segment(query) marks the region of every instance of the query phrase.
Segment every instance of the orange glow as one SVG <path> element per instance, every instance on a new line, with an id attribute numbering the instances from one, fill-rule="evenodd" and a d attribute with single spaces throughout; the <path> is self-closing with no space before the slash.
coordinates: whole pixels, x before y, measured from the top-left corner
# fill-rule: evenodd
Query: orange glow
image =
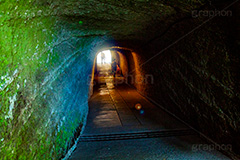
<path id="1" fill-rule="evenodd" d="M 135 86 L 137 89 L 138 90 L 142 92 L 144 88 L 143 84 L 144 80 L 143 77 L 144 73 L 143 75 L 139 62 L 140 64 L 140 59 L 139 55 L 135 52 L 131 52 L 132 54 L 133 59 L 134 63 L 134 68 L 133 72 L 134 70 Z"/>
<path id="2" fill-rule="evenodd" d="M 117 51 L 116 53 L 118 53 L 120 60 L 120 65 L 122 73 L 125 77 L 127 76 L 128 72 L 128 65 L 126 56 L 122 53 Z"/>
<path id="3" fill-rule="evenodd" d="M 125 47 L 116 46 L 114 46 L 110 48 L 124 49 L 127 50 L 131 51 L 133 50 Z"/>
<path id="4" fill-rule="evenodd" d="M 135 105 L 135 109 L 140 110 L 141 110 L 142 106 L 140 103 L 138 103 Z"/>

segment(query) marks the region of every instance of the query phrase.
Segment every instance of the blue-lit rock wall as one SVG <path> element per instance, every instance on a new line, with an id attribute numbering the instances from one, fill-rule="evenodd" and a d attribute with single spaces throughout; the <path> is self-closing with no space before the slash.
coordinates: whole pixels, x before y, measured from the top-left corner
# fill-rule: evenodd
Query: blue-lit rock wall
<path id="1" fill-rule="evenodd" d="M 73 30 L 70 22 L 67 26 L 65 21 L 55 15 L 45 7 L 36 5 L 30 1 L 0 1 L 0 55 L 0 122 L 0 159 L 57 159 L 66 154 L 67 150 L 71 147 L 85 122 L 88 110 L 89 75 L 91 75 L 93 63 L 96 52 L 96 46 L 100 44 L 103 40 L 95 36 L 91 36 L 94 32 L 85 33 L 81 29 L 81 25 L 77 20 L 76 24 L 80 26 L 80 30 Z"/>

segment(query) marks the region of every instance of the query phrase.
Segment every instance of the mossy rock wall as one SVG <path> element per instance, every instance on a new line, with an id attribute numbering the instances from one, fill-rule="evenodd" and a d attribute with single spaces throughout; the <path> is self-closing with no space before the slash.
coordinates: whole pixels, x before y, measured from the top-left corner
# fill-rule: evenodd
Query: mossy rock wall
<path id="1" fill-rule="evenodd" d="M 57 159 L 66 153 L 67 149 L 71 146 L 75 134 L 81 130 L 81 126 L 84 124 L 88 109 L 89 75 L 91 75 L 95 52 L 94 47 L 103 40 L 93 36 L 85 37 L 83 31 L 71 29 L 61 18 L 56 16 L 46 7 L 39 5 L 35 2 L 27 1 L 8 1 L 0 1 L 0 54 L 1 52 L 0 62 L 0 159 Z"/>

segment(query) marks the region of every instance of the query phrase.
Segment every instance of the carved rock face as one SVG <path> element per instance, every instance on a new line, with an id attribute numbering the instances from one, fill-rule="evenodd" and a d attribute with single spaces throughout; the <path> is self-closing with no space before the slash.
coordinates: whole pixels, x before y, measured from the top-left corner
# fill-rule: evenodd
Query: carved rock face
<path id="1" fill-rule="evenodd" d="M 166 1 L 133 0 L 129 1 L 95 0 L 38 0 L 20 1 L 0 0 L 0 134 L 0 160 L 2 155 L 7 159 L 57 159 L 64 155 L 73 143 L 73 139 L 80 133 L 81 127 L 86 121 L 86 117 L 88 110 L 89 77 L 92 73 L 95 55 L 101 47 L 114 45 L 129 48 L 138 51 L 135 56 L 126 56 L 129 61 L 129 70 L 134 69 L 134 59 L 142 66 L 138 69 L 141 74 L 148 74 L 155 78 L 153 85 L 143 86 L 133 85 L 147 95 L 163 105 L 169 106 L 169 110 L 177 112 L 180 116 L 185 117 L 203 132 L 221 143 L 232 143 L 235 148 L 239 148 L 238 139 L 233 135 L 239 135 L 239 111 L 238 107 L 239 97 L 239 58 L 236 53 L 240 43 L 236 43 L 239 38 L 239 28 L 238 11 L 229 19 L 225 17 L 218 17 L 180 42 L 178 39 L 187 34 L 193 29 L 202 24 L 208 17 L 204 16 L 197 18 L 192 17 L 192 12 L 205 5 L 204 1 L 184 1 L 180 0 Z M 225 3 L 218 5 L 219 9 L 224 7 Z M 170 47 L 166 52 L 162 52 L 166 47 Z M 207 5 L 206 10 L 213 9 Z M 177 45 L 170 46 L 177 41 Z M 160 52 L 159 56 L 153 57 Z M 150 59 L 152 60 L 145 64 Z"/>

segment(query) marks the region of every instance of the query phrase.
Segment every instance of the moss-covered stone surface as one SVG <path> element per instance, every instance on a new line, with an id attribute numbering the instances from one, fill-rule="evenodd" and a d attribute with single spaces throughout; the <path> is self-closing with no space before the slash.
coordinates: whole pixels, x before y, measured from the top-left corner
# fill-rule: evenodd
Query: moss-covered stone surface
<path id="1" fill-rule="evenodd" d="M 64 155 L 74 139 L 74 135 L 84 123 L 87 112 L 88 89 L 88 76 L 91 72 L 95 52 L 92 51 L 94 45 L 100 42 L 96 37 L 88 37 L 82 38 L 83 31 L 79 31 L 69 30 L 69 26 L 61 22 L 61 18 L 54 15 L 49 8 L 36 2 L 26 1 L 15 1 L 8 0 L 4 1 L 0 1 L 0 51 L 1 55 L 0 60 L 0 140 L 0 159 L 57 159 Z"/>

